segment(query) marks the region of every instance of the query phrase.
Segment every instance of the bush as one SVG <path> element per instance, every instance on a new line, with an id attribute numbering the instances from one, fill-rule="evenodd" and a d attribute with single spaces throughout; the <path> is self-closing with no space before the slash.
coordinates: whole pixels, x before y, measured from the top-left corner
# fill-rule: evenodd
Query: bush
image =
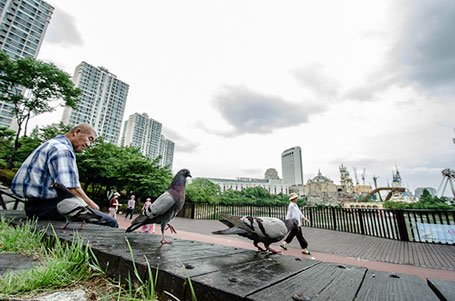
<path id="1" fill-rule="evenodd" d="M 0 182 L 3 182 L 4 185 L 10 186 L 13 179 L 16 173 L 17 169 L 15 170 L 4 169 L 0 169 Z"/>

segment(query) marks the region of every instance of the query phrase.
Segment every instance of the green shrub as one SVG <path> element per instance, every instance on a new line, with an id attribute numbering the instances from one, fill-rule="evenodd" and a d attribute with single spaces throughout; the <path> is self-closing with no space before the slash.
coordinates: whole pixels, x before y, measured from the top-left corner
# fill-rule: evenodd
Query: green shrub
<path id="1" fill-rule="evenodd" d="M 11 185 L 11 183 L 15 175 L 17 170 L 1 169 L 0 170 L 0 182 L 2 182 L 6 185 Z"/>

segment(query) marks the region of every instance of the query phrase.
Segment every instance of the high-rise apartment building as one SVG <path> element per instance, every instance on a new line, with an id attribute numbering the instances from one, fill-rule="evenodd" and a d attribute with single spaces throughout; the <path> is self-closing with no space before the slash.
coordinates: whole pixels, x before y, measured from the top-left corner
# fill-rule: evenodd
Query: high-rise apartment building
<path id="1" fill-rule="evenodd" d="M 166 138 L 162 135 L 161 134 L 160 141 L 160 151 L 159 153 L 161 157 L 160 162 L 160 166 L 168 166 L 171 171 L 172 169 L 174 152 L 175 144 L 174 142 Z"/>
<path id="2" fill-rule="evenodd" d="M 142 154 L 151 158 L 154 159 L 161 155 L 159 163 L 160 166 L 168 166 L 172 169 L 174 150 L 175 144 L 170 140 L 165 138 L 161 133 L 162 127 L 161 123 L 151 118 L 145 113 L 140 114 L 138 113 L 133 113 L 124 123 L 122 137 L 120 143 L 121 146 L 134 146 L 139 148 Z"/>
<path id="3" fill-rule="evenodd" d="M 0 50 L 13 59 L 18 59 L 30 56 L 36 58 L 40 48 L 54 9 L 51 5 L 41 0 L 0 0 Z M 12 107 L 9 103 L 0 102 L 0 126 L 7 126 L 16 129 L 17 125 L 14 121 L 12 111 Z"/>
<path id="4" fill-rule="evenodd" d="M 303 178 L 302 159 L 301 152 L 301 148 L 297 146 L 292 148 L 291 148 L 284 151 L 281 156 L 282 160 L 282 173 L 284 185 L 285 184 L 290 186 L 295 185 L 304 185 Z"/>
<path id="5" fill-rule="evenodd" d="M 120 134 L 122 123 L 129 87 L 129 85 L 119 79 L 113 74 L 103 67 L 95 67 L 85 62 L 81 62 L 76 68 L 72 79 L 74 83 L 82 92 L 76 110 L 66 106 L 63 113 L 62 123 L 72 126 L 82 123 L 90 124 L 97 132 L 98 136 L 103 136 L 106 142 L 110 142 L 115 144 L 119 143 Z"/>

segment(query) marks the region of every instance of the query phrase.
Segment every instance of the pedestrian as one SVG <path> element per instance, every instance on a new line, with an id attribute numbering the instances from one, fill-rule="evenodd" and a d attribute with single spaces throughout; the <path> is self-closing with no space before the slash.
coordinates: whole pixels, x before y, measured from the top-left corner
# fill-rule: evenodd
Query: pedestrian
<path id="1" fill-rule="evenodd" d="M 79 175 L 76 160 L 76 152 L 80 152 L 92 145 L 97 135 L 94 129 L 89 124 L 79 124 L 63 135 L 59 135 L 47 141 L 35 149 L 22 164 L 15 176 L 11 185 L 11 191 L 27 199 L 24 205 L 25 212 L 28 217 L 37 217 L 43 219 L 65 221 L 65 217 L 58 212 L 57 207 L 59 200 L 56 190 L 50 187 L 56 183 L 66 186 L 72 193 L 81 198 L 94 210 L 96 214 L 102 217 L 101 225 L 105 225 L 117 228 L 118 224 L 116 220 L 109 216 L 99 211 L 99 207 L 94 201 L 89 198 L 81 187 L 79 180 Z"/>
<path id="2" fill-rule="evenodd" d="M 109 205 L 109 215 L 115 219 L 116 219 L 116 213 L 118 210 L 119 203 L 118 202 L 118 198 L 120 195 L 121 194 L 117 192 L 116 191 L 111 199 L 110 198 Z"/>
<path id="3" fill-rule="evenodd" d="M 141 229 L 143 233 L 154 233 L 155 231 L 155 224 L 145 224 L 147 225 L 143 225 Z M 142 214 L 145 214 L 145 211 L 152 205 L 151 200 L 150 198 L 147 198 L 145 203 L 144 204 L 142 208 Z"/>
<path id="4" fill-rule="evenodd" d="M 128 200 L 127 207 L 126 215 L 125 216 L 125 221 L 128 217 L 128 215 L 130 215 L 130 219 L 131 221 L 133 216 L 135 205 L 135 196 L 134 194 L 130 196 L 130 200 Z"/>
<path id="5" fill-rule="evenodd" d="M 302 249 L 302 253 L 306 255 L 311 255 L 311 252 L 307 248 L 308 244 L 303 236 L 301 227 L 302 225 L 301 219 L 303 218 L 306 222 L 310 223 L 310 220 L 306 218 L 299 208 L 297 204 L 298 195 L 295 193 L 291 193 L 289 198 L 290 202 L 287 212 L 286 219 L 295 218 L 298 222 L 298 227 L 294 227 L 290 232 L 284 242 L 280 246 L 285 250 L 287 250 L 287 245 L 292 241 L 295 236 L 298 240 Z"/>

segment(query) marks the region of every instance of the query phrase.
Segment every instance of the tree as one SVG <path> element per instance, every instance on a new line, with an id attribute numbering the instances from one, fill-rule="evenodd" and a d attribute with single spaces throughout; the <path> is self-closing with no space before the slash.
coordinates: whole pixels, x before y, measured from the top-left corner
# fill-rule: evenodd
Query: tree
<path id="1" fill-rule="evenodd" d="M 15 60 L 10 59 L 8 55 L 0 51 L 0 101 L 6 102 L 12 104 L 13 108 L 12 112 L 16 119 L 18 126 L 13 149 L 8 164 L 8 168 L 12 169 L 16 153 L 20 146 L 19 139 L 22 129 L 26 137 L 29 119 L 34 115 L 38 115 L 47 112 L 53 112 L 60 102 L 52 107 L 51 102 L 62 98 L 65 106 L 75 107 L 81 91 L 75 87 L 68 74 L 62 71 L 51 63 L 45 63 L 37 60 L 31 57 Z"/>
<path id="2" fill-rule="evenodd" d="M 4 160 L 7 159 L 11 152 L 13 148 L 13 143 L 14 137 L 17 133 L 13 130 L 9 129 L 5 126 L 0 126 L 0 160 Z"/>
<path id="3" fill-rule="evenodd" d="M 141 154 L 138 148 L 132 147 L 118 147 L 111 143 L 104 142 L 102 139 L 98 138 L 96 142 L 92 147 L 87 149 L 82 153 L 77 153 L 77 159 L 80 180 L 83 185 L 84 190 L 89 191 L 98 196 L 100 201 L 107 201 L 103 194 L 106 191 L 114 189 L 136 194 L 138 198 L 147 197 L 156 198 L 166 190 L 172 179 L 172 174 L 167 168 L 158 166 L 159 158 L 153 160 Z"/>
<path id="4" fill-rule="evenodd" d="M 186 197 L 188 201 L 196 203 L 211 203 L 209 204 L 217 203 L 217 197 L 221 192 L 220 187 L 209 180 L 201 178 L 196 178 L 192 183 L 187 186 L 186 191 Z"/>

